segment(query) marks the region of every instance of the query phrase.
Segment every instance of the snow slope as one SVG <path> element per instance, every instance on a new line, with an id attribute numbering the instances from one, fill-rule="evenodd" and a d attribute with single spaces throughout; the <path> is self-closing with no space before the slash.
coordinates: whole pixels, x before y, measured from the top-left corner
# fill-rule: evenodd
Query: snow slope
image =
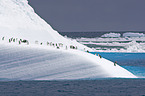
<path id="1" fill-rule="evenodd" d="M 116 66 L 113 65 L 113 62 L 107 60 L 103 58 L 101 59 L 97 56 L 84 52 L 83 53 L 85 47 L 85 51 L 90 49 L 89 48 L 81 44 L 66 38 L 62 37 L 61 35 L 51 28 L 51 26 L 47 24 L 44 20 L 40 18 L 28 4 L 27 0 L 0 0 L 0 56 L 0 80 L 47 80 L 70 79 L 79 79 L 84 78 L 82 79 L 91 78 L 101 78 L 112 77 L 133 78 L 137 78 L 133 74 L 118 65 Z M 29 45 L 23 44 L 18 44 L 19 42 L 17 40 L 9 42 L 10 38 L 21 39 L 25 39 L 29 41 Z M 47 46 L 46 42 L 61 43 L 63 43 L 64 47 L 63 47 L 59 49 L 58 50 L 56 46 Z M 77 50 L 69 49 L 69 45 L 77 46 Z M 36 39 L 38 44 L 35 44 Z M 68 46 L 67 48 L 65 47 Z"/>
<path id="2" fill-rule="evenodd" d="M 13 37 L 13 38 L 24 39 L 28 40 L 30 44 L 34 44 L 36 40 L 37 41 L 40 43 L 43 42 L 43 44 L 46 44 L 47 40 L 49 42 L 58 43 L 62 43 L 67 46 L 72 45 L 76 46 L 81 50 L 85 48 L 85 46 L 80 44 L 75 41 L 69 40 L 61 36 L 57 31 L 53 30 L 51 26 L 48 24 L 35 13 L 32 7 L 28 5 L 28 1 L 26 0 L 0 0 L 0 38 L 5 37 L 6 41 L 8 42 L 9 39 Z M 86 47 L 86 49 L 87 49 L 89 50 L 90 49 Z"/>
<path id="3" fill-rule="evenodd" d="M 55 49 L 50 47 L 34 45 L 28 45 L 30 46 L 25 45 L 21 45 L 9 44 L 1 43 L 0 46 L 0 74 L 0 80 L 50 80 L 71 79 L 84 79 L 105 78 L 109 78 L 107 77 L 114 78 L 137 78 L 133 74 L 118 65 L 114 67 L 114 63 L 110 61 L 103 58 L 100 59 L 98 56 L 88 53 L 81 51 L 75 50 L 71 50 Z"/>

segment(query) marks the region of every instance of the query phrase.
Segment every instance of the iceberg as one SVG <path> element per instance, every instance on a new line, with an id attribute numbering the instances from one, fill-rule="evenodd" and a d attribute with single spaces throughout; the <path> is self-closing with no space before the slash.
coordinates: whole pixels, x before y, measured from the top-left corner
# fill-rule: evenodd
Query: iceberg
<path id="1" fill-rule="evenodd" d="M 119 33 L 107 33 L 101 36 L 102 37 L 113 37 L 111 38 L 116 37 L 120 37 L 122 35 Z"/>
<path id="2" fill-rule="evenodd" d="M 123 68 L 118 65 L 114 66 L 114 63 L 104 58 L 99 58 L 101 57 L 85 52 L 86 50 L 92 51 L 91 48 L 86 47 L 86 46 L 81 44 L 74 40 L 68 39 L 63 37 L 48 24 L 36 14 L 31 6 L 29 5 L 27 0 L 0 0 L 0 39 L 0 76 L 0 80 L 47 80 L 78 79 L 82 79 L 105 78 L 138 78 L 130 72 Z"/>

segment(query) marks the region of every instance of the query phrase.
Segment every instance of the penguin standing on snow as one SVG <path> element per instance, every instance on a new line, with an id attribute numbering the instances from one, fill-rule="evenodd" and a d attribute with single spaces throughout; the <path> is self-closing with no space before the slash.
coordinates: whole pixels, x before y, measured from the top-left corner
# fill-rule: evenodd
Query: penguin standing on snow
<path id="1" fill-rule="evenodd" d="M 114 63 L 114 66 L 116 66 L 117 62 L 116 60 Z"/>
<path id="2" fill-rule="evenodd" d="M 4 37 L 2 37 L 2 40 L 4 40 Z"/>
<path id="3" fill-rule="evenodd" d="M 100 58 L 101 60 L 102 57 L 99 53 L 98 55 Z"/>

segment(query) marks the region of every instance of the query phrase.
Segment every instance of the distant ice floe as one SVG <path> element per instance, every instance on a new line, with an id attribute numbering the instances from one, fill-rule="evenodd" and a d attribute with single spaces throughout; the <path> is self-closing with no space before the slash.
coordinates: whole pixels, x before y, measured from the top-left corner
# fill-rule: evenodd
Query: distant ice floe
<path id="1" fill-rule="evenodd" d="M 108 33 L 101 36 L 102 37 L 120 37 L 122 35 L 119 33 Z"/>
<path id="2" fill-rule="evenodd" d="M 124 33 L 123 36 L 124 37 L 145 37 L 145 34 L 141 33 L 139 33 L 127 32 L 128 33 Z"/>
<path id="3" fill-rule="evenodd" d="M 136 42 L 137 41 L 133 41 L 129 43 L 126 47 L 126 51 L 129 52 L 145 52 L 145 44 L 141 44 Z"/>
<path id="4" fill-rule="evenodd" d="M 87 46 L 92 48 L 94 51 L 105 52 L 145 52 L 145 34 L 143 33 L 137 33 L 125 32 L 127 33 L 123 33 L 121 37 L 121 34 L 119 33 L 109 33 L 105 34 L 100 37 L 92 38 L 77 38 L 76 40 L 81 43 Z"/>
<path id="5" fill-rule="evenodd" d="M 126 32 L 125 34 L 124 32 L 122 36 L 125 37 L 145 37 L 145 34 L 143 33 L 138 33 L 130 32 Z M 121 34 L 119 33 L 114 33 L 110 32 L 112 33 L 107 33 L 101 36 L 102 37 L 121 37 Z"/>

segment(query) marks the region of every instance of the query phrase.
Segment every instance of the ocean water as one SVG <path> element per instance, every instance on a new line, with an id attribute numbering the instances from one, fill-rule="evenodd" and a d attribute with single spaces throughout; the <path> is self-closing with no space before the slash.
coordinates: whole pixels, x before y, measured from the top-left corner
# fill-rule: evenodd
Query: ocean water
<path id="1" fill-rule="evenodd" d="M 77 33 L 78 36 L 74 36 L 77 34 L 70 33 L 66 33 L 70 35 L 71 36 L 67 36 L 67 38 L 72 36 L 73 39 L 75 39 L 80 42 L 87 42 L 92 43 L 92 41 L 95 42 L 99 42 L 98 46 L 94 49 L 100 49 L 95 52 L 90 52 L 93 54 L 97 53 L 101 55 L 102 57 L 110 60 L 114 62 L 115 62 L 116 60 L 119 65 L 133 73 L 135 75 L 139 77 L 140 78 L 135 79 L 115 78 L 104 78 L 100 79 L 98 78 L 90 80 L 70 80 L 50 81 L 0 81 L 0 96 L 145 96 L 145 55 L 144 50 L 139 42 L 133 43 L 131 43 L 133 39 L 140 41 L 144 44 L 144 33 L 139 32 L 136 34 L 130 34 L 136 36 L 128 37 L 123 37 L 125 32 L 124 33 L 118 32 L 118 33 L 122 35 L 115 34 L 111 35 L 112 37 L 101 37 L 102 35 L 107 34 L 109 34 L 106 32 L 104 33 Z M 121 52 L 117 52 L 123 49 L 117 47 L 114 53 L 114 50 L 109 50 L 114 48 L 111 44 L 108 48 L 104 48 L 100 47 L 101 44 L 105 44 L 101 46 L 105 46 L 109 42 L 114 45 L 113 41 L 115 41 L 120 44 L 118 45 L 120 46 L 122 42 L 125 43 L 123 47 L 125 51 Z M 100 52 L 100 50 L 108 50 L 107 52 Z M 139 47 L 134 47 L 134 45 L 132 44 L 134 44 Z M 139 53 L 135 50 L 140 50 L 140 52 Z M 98 34 L 97 36 L 93 34 Z M 104 36 L 108 36 L 110 35 L 106 35 Z M 93 44 L 96 45 L 98 44 Z"/>
<path id="2" fill-rule="evenodd" d="M 61 81 L 22 81 L 4 82 L 0 82 L 0 96 L 145 96 L 145 91 L 144 93 L 145 87 L 145 80 L 143 79 L 107 79 L 105 80 L 79 80 Z"/>

